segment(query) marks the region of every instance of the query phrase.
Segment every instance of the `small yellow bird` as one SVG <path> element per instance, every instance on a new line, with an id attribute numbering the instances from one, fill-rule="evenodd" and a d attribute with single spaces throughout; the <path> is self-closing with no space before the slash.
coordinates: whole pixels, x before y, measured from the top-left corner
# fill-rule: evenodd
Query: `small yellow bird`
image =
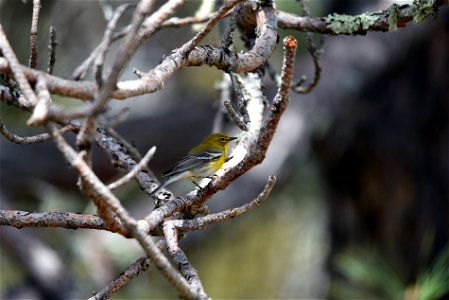
<path id="1" fill-rule="evenodd" d="M 199 180 L 210 176 L 220 169 L 226 160 L 226 153 L 230 142 L 238 137 L 230 137 L 221 133 L 214 133 L 205 138 L 202 143 L 192 149 L 187 156 L 184 157 L 168 170 L 162 173 L 162 180 L 160 185 L 150 193 L 153 195 L 162 188 L 175 181 L 182 179 L 189 179 L 197 185 L 194 180 Z"/>

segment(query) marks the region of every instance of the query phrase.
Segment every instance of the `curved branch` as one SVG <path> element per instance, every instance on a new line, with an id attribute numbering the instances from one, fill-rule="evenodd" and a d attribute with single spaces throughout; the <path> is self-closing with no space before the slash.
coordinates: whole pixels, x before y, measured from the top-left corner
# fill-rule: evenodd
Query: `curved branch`
<path id="1" fill-rule="evenodd" d="M 271 175 L 268 180 L 263 190 L 254 200 L 239 207 L 226 210 L 216 213 L 193 219 L 187 219 L 179 220 L 177 219 L 169 221 L 178 229 L 187 231 L 202 230 L 208 225 L 214 224 L 232 219 L 253 209 L 257 207 L 264 201 L 268 198 L 276 181 L 276 176 Z"/>
<path id="2" fill-rule="evenodd" d="M 33 136 L 23 137 L 17 135 L 8 130 L 4 124 L 0 119 L 0 133 L 8 140 L 17 144 L 31 144 L 40 143 L 48 140 L 52 138 L 51 134 L 46 133 L 38 134 Z M 73 131 L 77 130 L 76 126 L 70 124 L 61 128 L 61 133 L 64 133 L 68 131 Z"/>

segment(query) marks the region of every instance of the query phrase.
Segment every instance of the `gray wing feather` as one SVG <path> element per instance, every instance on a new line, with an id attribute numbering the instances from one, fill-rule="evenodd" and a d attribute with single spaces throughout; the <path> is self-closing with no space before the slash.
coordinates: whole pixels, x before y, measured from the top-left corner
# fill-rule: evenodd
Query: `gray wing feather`
<path id="1" fill-rule="evenodd" d="M 205 163 L 216 160 L 223 154 L 219 151 L 205 151 L 207 152 L 202 152 L 188 155 L 184 157 L 176 163 L 173 167 L 166 171 L 162 173 L 163 177 L 171 176 L 175 176 L 188 170 L 193 168 L 197 168 L 201 166 Z"/>

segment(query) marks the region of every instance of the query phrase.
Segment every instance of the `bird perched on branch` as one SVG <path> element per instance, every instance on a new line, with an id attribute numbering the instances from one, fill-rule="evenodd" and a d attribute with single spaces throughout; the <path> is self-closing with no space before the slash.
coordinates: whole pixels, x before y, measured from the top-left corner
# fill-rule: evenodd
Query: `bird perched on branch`
<path id="1" fill-rule="evenodd" d="M 230 142 L 236 139 L 236 137 L 230 137 L 221 133 L 214 133 L 205 138 L 202 143 L 193 148 L 189 153 L 189 154 L 182 158 L 173 166 L 168 170 L 162 173 L 162 180 L 160 185 L 150 193 L 152 195 L 172 182 L 182 179 L 190 179 L 196 186 L 195 180 L 200 180 L 211 176 L 220 169 L 226 160 L 226 153 Z"/>

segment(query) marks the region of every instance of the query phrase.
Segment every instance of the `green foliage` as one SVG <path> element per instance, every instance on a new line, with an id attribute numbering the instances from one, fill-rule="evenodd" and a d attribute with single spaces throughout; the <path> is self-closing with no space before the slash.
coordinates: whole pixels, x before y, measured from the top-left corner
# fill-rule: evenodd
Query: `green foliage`
<path id="1" fill-rule="evenodd" d="M 371 249 L 359 249 L 361 250 L 343 253 L 336 257 L 335 262 L 336 267 L 353 286 L 352 288 L 344 287 L 344 282 L 337 282 L 333 288 L 333 292 L 337 298 L 359 297 L 364 298 L 381 298 L 397 299 L 402 297 L 404 286 L 400 279 L 391 267 L 385 261 L 379 253 Z"/>
<path id="2" fill-rule="evenodd" d="M 419 275 L 417 282 L 419 294 L 419 299 L 436 299 L 444 295 L 449 292 L 449 244 L 443 248 L 433 264 L 429 269 Z"/>
<path id="3" fill-rule="evenodd" d="M 379 13 L 364 13 L 356 16 L 344 15 L 333 13 L 323 18 L 327 25 L 335 34 L 339 34 L 343 33 L 346 34 L 350 34 L 356 31 L 361 28 L 365 30 L 367 29 L 379 19 Z"/>
<path id="4" fill-rule="evenodd" d="M 416 282 L 408 283 L 398 275 L 398 269 L 387 263 L 379 253 L 372 249 L 361 249 L 344 252 L 337 256 L 334 262 L 337 270 L 343 275 L 344 279 L 334 281 L 331 288 L 331 295 L 336 298 L 376 298 L 403 299 L 411 295 L 420 299 L 437 299 L 443 296 L 449 292 L 449 244 L 441 250 L 441 251 L 431 266 L 426 266 L 425 271 L 418 273 Z"/>

